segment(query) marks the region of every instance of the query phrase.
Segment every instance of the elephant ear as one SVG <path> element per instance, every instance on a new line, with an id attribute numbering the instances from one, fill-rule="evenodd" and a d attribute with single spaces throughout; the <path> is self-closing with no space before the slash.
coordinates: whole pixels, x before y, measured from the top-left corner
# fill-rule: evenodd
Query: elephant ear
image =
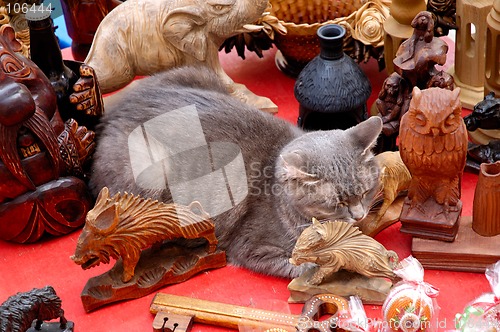
<path id="1" fill-rule="evenodd" d="M 168 13 L 164 23 L 164 37 L 178 49 L 192 56 L 201 61 L 205 61 L 207 53 L 208 42 L 207 21 L 204 17 L 203 12 L 200 8 L 193 6 L 188 6 L 186 7 L 178 8 Z"/>

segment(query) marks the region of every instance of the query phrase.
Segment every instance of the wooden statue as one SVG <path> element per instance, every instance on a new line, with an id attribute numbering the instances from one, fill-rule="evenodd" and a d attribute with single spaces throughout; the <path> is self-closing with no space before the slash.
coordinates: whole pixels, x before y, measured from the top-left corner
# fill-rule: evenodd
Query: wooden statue
<path id="1" fill-rule="evenodd" d="M 479 176 L 474 196 L 472 216 L 462 216 L 456 240 L 450 243 L 418 238 L 413 238 L 412 251 L 413 255 L 419 259 L 424 267 L 457 271 L 478 272 L 484 272 L 488 266 L 500 261 L 500 221 L 499 217 L 500 209 L 500 161 L 493 163 L 481 163 Z"/>
<path id="2" fill-rule="evenodd" d="M 226 38 L 242 32 L 259 30 L 261 27 L 251 24 L 261 17 L 268 4 L 268 0 L 216 0 L 212 1 L 194 0 L 169 1 L 165 0 L 128 0 L 109 13 L 102 21 L 97 31 L 91 48 L 85 62 L 95 69 L 103 93 L 111 92 L 128 84 L 138 75 L 148 75 L 176 67 L 188 65 L 194 66 L 198 65 L 206 66 L 214 70 L 234 96 L 265 111 L 276 112 L 278 107 L 267 98 L 256 96 L 243 85 L 234 83 L 222 69 L 218 57 L 218 48 Z M 144 41 L 148 42 L 148 47 L 144 47 Z"/>
<path id="3" fill-rule="evenodd" d="M 379 279 L 383 278 L 396 279 L 393 270 L 398 262 L 398 255 L 393 251 L 387 250 L 377 241 L 361 232 L 357 227 L 345 222 L 327 222 L 321 223 L 313 217 L 313 224 L 304 230 L 297 241 L 291 257 L 290 262 L 295 265 L 300 265 L 304 263 L 315 263 L 318 267 L 305 273 L 300 279 L 305 280 L 295 280 L 289 285 L 289 289 L 295 297 L 299 291 L 312 295 L 307 286 L 315 293 L 319 290 L 313 286 L 325 287 L 330 293 L 336 286 L 335 275 L 341 270 L 352 272 L 356 275 L 364 276 L 365 285 L 358 285 L 354 287 L 362 293 L 359 297 L 372 303 L 374 299 L 369 298 L 370 294 L 366 290 L 370 285 L 369 278 Z M 339 291 L 345 296 L 354 294 L 353 289 L 344 283 Z M 345 294 L 350 290 L 353 294 Z M 382 300 L 386 297 L 381 297 L 378 301 Z M 364 287 L 365 293 L 361 291 Z M 389 291 L 386 289 L 380 292 Z"/>
<path id="4" fill-rule="evenodd" d="M 381 219 L 400 193 L 408 189 L 411 182 L 411 175 L 408 169 L 402 160 L 399 151 L 394 152 L 385 152 L 375 156 L 375 158 L 381 167 L 381 185 L 383 202 L 373 222 L 373 223 L 378 224 Z"/>
<path id="5" fill-rule="evenodd" d="M 478 102 L 482 100 L 484 93 L 485 65 L 486 60 L 485 55 L 486 40 L 487 38 L 486 33 L 487 27 L 486 18 L 492 7 L 494 0 L 457 0 L 456 9 L 457 22 L 460 26 L 456 34 L 454 67 L 450 69 L 456 83 L 461 89 L 461 93 L 460 97 L 463 107 L 470 109 Z"/>
<path id="6" fill-rule="evenodd" d="M 375 103 L 379 113 L 378 115 L 382 118 L 383 124 L 382 134 L 379 139 L 376 149 L 380 152 L 385 151 L 396 151 L 397 149 L 396 140 L 399 134 L 399 130 L 401 117 L 405 114 L 408 109 L 411 96 L 406 82 L 398 73 L 392 73 L 384 82 L 378 98 Z"/>
<path id="7" fill-rule="evenodd" d="M 353 224 L 357 227 L 366 235 L 373 237 L 381 231 L 394 223 L 398 222 L 405 196 L 411 181 L 411 175 L 402 160 L 399 151 L 386 151 L 375 156 L 375 160 L 380 167 L 380 195 L 381 203 L 378 198 L 375 202 L 382 204 L 379 206 L 375 205 L 366 218 Z"/>
<path id="8" fill-rule="evenodd" d="M 415 86 L 409 110 L 403 117 L 401 121 L 400 152 L 402 159 L 408 168 L 412 176 L 407 199 L 403 208 L 400 219 L 402 223 L 401 231 L 417 236 L 449 241 L 453 241 L 457 233 L 462 204 L 460 200 L 460 183 L 466 160 L 467 144 L 467 131 L 461 115 L 462 110 L 459 98 L 460 88 L 451 91 L 439 88 L 430 88 L 422 91 Z"/>
<path id="9" fill-rule="evenodd" d="M 0 330 L 6 332 L 44 331 L 52 331 L 69 332 L 73 331 L 74 324 L 66 319 L 64 315 L 64 311 L 61 307 L 61 300 L 56 294 L 55 290 L 50 285 L 39 289 L 35 288 L 30 291 L 22 293 L 18 293 L 8 298 L 4 303 L 0 305 Z M 52 320 L 58 318 L 60 323 L 45 323 L 44 321 Z"/>
<path id="10" fill-rule="evenodd" d="M 413 30 L 411 23 L 415 16 L 420 12 L 426 10 L 426 0 L 392 0 L 390 7 L 390 15 L 384 23 L 384 29 L 385 33 L 384 40 L 384 55 L 387 72 L 391 75 L 394 71 L 393 60 L 401 44 L 413 35 Z"/>
<path id="11" fill-rule="evenodd" d="M 500 0 L 495 0 L 492 8 L 486 19 L 487 27 L 486 54 L 484 89 L 485 96 L 491 92 L 493 92 L 498 97 L 500 97 Z"/>
<path id="12" fill-rule="evenodd" d="M 448 49 L 447 44 L 442 40 L 434 36 L 434 21 L 430 12 L 422 11 L 413 20 L 411 25 L 414 29 L 412 36 L 401 44 L 393 61 L 394 65 L 394 70 L 409 82 L 411 87 L 417 86 L 421 89 L 425 89 L 430 78 L 438 72 L 434 65 L 443 65 L 446 61 L 446 56 Z"/>
<path id="13" fill-rule="evenodd" d="M 108 189 L 104 187 L 99 194 L 95 207 L 87 214 L 85 226 L 79 238 L 75 252 L 71 259 L 85 270 L 103 263 L 110 263 L 110 257 L 115 259 L 122 258 L 107 275 L 108 277 L 99 277 L 91 279 L 86 287 L 87 295 L 98 299 L 87 299 L 85 305 L 88 310 L 103 304 L 132 296 L 130 289 L 143 288 L 135 297 L 143 296 L 166 284 L 186 280 L 180 278 L 184 274 L 193 274 L 201 270 L 225 265 L 225 254 L 216 251 L 217 240 L 215 236 L 213 223 L 199 203 L 195 202 L 188 207 L 174 204 L 169 204 L 128 194 L 116 194 L 110 198 Z M 191 239 L 204 238 L 208 243 L 208 248 L 188 250 L 181 256 L 182 249 L 161 247 L 161 243 L 166 240 L 173 240 L 178 238 Z M 112 300 L 98 291 L 106 290 L 106 284 L 111 278 L 116 293 Z M 154 246 L 142 255 L 141 250 Z M 104 299 L 108 302 L 98 302 Z"/>
<path id="14" fill-rule="evenodd" d="M 32 61 L 17 53 L 22 47 L 15 38 L 14 30 L 8 25 L 0 27 L 0 52 L 2 53 L 0 75 L 0 153 L 0 239 L 22 243 L 37 241 L 46 232 L 56 236 L 68 233 L 82 225 L 92 200 L 85 183 L 76 176 L 83 177 L 83 168 L 94 149 L 94 134 L 70 118 L 65 124 L 61 119 L 56 100 L 56 95 L 48 79 Z"/>

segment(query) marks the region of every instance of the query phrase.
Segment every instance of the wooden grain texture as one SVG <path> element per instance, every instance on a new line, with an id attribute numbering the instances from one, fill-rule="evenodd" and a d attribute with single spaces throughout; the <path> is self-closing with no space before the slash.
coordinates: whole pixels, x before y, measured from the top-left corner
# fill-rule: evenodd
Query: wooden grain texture
<path id="1" fill-rule="evenodd" d="M 459 25 L 456 34 L 455 63 L 454 67 L 449 70 L 453 75 L 456 85 L 461 88 L 461 100 L 464 107 L 471 109 L 477 102 L 481 101 L 484 95 L 485 63 L 486 33 L 487 27 L 486 18 L 492 6 L 494 0 L 457 0 L 456 20 Z"/>
<path id="2" fill-rule="evenodd" d="M 462 217 L 461 224 L 455 241 L 450 243 L 432 240 L 417 238 L 413 238 L 412 247 L 412 254 L 420 261 L 424 268 L 444 270 L 474 272 L 484 272 L 487 266 L 494 263 L 500 259 L 500 236 L 488 237 L 482 237 L 472 230 L 472 217 Z"/>
<path id="3" fill-rule="evenodd" d="M 474 197 L 473 214 L 473 220 L 472 227 L 475 232 L 482 236 L 493 236 L 500 235 L 500 160 L 495 163 L 489 164 L 482 163 L 480 167 L 480 171 Z"/>
<path id="4" fill-rule="evenodd" d="M 85 310 L 89 312 L 108 304 L 120 301 L 139 298 L 147 295 L 165 286 L 183 282 L 187 280 L 196 274 L 209 269 L 224 267 L 226 263 L 225 251 L 217 251 L 209 254 L 204 246 L 188 249 L 175 245 L 165 245 L 158 250 L 147 249 L 143 251 L 135 269 L 135 276 L 127 283 L 122 283 L 121 278 L 123 271 L 123 265 L 121 260 L 110 270 L 98 276 L 89 279 L 81 293 L 81 299 Z"/>
<path id="5" fill-rule="evenodd" d="M 500 0 L 495 0 L 493 7 L 486 19 L 487 27 L 486 55 L 485 74 L 484 91 L 485 95 L 494 90 L 496 96 L 500 98 Z"/>
<path id="6" fill-rule="evenodd" d="M 330 294 L 321 294 L 313 296 L 304 305 L 301 315 L 294 315 L 216 302 L 162 293 L 158 293 L 154 298 L 150 307 L 151 313 L 155 314 L 163 312 L 172 313 L 176 315 L 193 316 L 195 322 L 236 329 L 240 327 L 261 329 L 280 328 L 289 331 L 308 331 L 314 327 L 314 331 L 345 331 L 339 328 L 329 328 L 338 320 L 338 314 L 348 312 L 348 302 L 344 298 Z M 331 316 L 327 319 L 319 321 L 315 319 L 324 318 L 325 314 Z"/>

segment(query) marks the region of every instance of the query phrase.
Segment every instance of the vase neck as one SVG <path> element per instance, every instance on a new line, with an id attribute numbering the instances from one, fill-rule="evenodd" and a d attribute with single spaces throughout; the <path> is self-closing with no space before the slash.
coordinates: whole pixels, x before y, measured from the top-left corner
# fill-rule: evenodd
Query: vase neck
<path id="1" fill-rule="evenodd" d="M 327 60 L 334 60 L 343 57 L 343 39 L 345 35 L 345 30 L 342 26 L 335 24 L 329 24 L 318 28 L 317 34 L 319 38 L 320 44 L 320 57 Z"/>

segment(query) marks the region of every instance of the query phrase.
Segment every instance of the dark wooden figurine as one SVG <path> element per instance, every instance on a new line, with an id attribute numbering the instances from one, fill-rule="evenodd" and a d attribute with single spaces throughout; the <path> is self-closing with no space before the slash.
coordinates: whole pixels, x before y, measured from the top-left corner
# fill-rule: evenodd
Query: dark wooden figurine
<path id="1" fill-rule="evenodd" d="M 50 331 L 61 331 L 68 332 L 73 331 L 73 323 L 68 321 L 64 315 L 64 311 L 61 307 L 61 300 L 56 294 L 55 290 L 50 285 L 39 289 L 35 288 L 30 291 L 22 293 L 18 293 L 8 298 L 0 307 L 0 331 L 5 332 Z M 50 320 L 59 318 L 59 323 L 43 323 L 47 320 Z"/>
<path id="2" fill-rule="evenodd" d="M 434 35 L 438 37 L 448 35 L 450 29 L 454 29 L 454 30 L 458 29 L 456 22 L 456 0 L 427 0 L 427 10 L 433 14 L 434 18 Z"/>
<path id="3" fill-rule="evenodd" d="M 196 201 L 189 206 L 183 206 L 175 204 L 168 204 L 125 193 L 110 197 L 108 189 L 104 187 L 99 194 L 95 207 L 87 214 L 86 223 L 78 241 L 75 254 L 70 258 L 84 269 L 92 268 L 102 263 L 108 264 L 111 258 L 120 259 L 111 271 L 89 280 L 82 294 L 82 300 L 87 311 L 108 303 L 120 300 L 144 296 L 165 285 L 183 281 L 194 274 L 206 269 L 225 266 L 225 252 L 216 251 L 217 240 L 215 236 L 214 226 L 208 215 Z M 178 239 L 190 239 L 204 238 L 208 243 L 208 248 L 203 244 L 186 249 L 182 247 L 169 244 L 162 246 L 162 241 Z"/>
<path id="4" fill-rule="evenodd" d="M 460 216 L 462 204 L 460 200 L 460 183 L 466 159 L 467 145 L 467 133 L 464 122 L 461 116 L 461 105 L 459 97 L 460 89 L 450 90 L 438 88 L 430 88 L 422 91 L 415 86 L 409 110 L 403 117 L 401 121 L 400 152 L 403 161 L 408 168 L 412 176 L 407 199 L 403 207 L 400 219 L 402 223 L 401 231 L 417 236 L 446 241 L 453 241 L 458 230 L 458 220 Z"/>
<path id="5" fill-rule="evenodd" d="M 407 112 L 411 98 L 407 83 L 400 75 L 394 72 L 384 81 L 382 88 L 376 101 L 376 106 L 383 123 L 382 135 L 380 137 L 377 145 L 377 149 L 379 152 L 388 151 L 397 151 L 396 140 L 399 134 L 400 122 L 402 116 Z"/>
<path id="6" fill-rule="evenodd" d="M 479 129 L 494 130 L 500 131 L 500 98 L 495 98 L 494 92 L 490 92 L 484 99 L 475 105 L 472 113 L 463 118 L 464 119 L 468 132 L 475 132 Z M 482 144 L 469 144 L 467 165 L 470 170 L 477 172 L 479 172 L 481 162 L 482 163 L 493 163 L 500 160 L 500 140 L 491 136 L 491 140 L 482 142 Z"/>
<path id="7" fill-rule="evenodd" d="M 56 236 L 65 234 L 81 226 L 90 207 L 92 199 L 83 180 L 76 176 L 82 176 L 83 166 L 89 158 L 94 149 L 94 134 L 71 119 L 65 122 L 61 119 L 56 100 L 56 96 L 50 82 L 40 69 L 30 60 L 17 53 L 22 47 L 15 38 L 14 29 L 5 25 L 0 28 L 0 116 L 0 239 L 23 243 L 36 241 L 46 232 Z"/>
<path id="8" fill-rule="evenodd" d="M 438 73 L 435 65 L 443 65 L 446 61 L 446 56 L 448 49 L 447 44 L 442 40 L 434 36 L 434 23 L 431 12 L 421 11 L 413 20 L 411 25 L 414 29 L 413 35 L 400 46 L 393 61 L 395 71 L 404 78 L 409 81 L 411 87 L 417 86 L 421 89 L 425 89 L 431 77 Z"/>

